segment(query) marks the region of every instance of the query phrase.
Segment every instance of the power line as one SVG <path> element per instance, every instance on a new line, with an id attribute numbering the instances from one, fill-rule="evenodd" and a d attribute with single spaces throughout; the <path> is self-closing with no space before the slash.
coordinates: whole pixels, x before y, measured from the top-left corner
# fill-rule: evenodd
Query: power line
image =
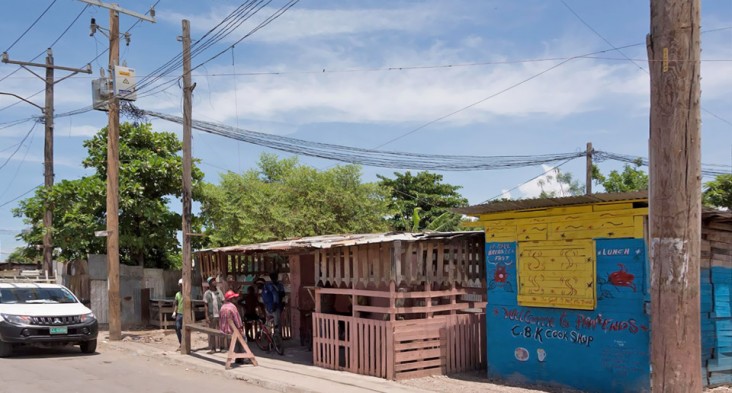
<path id="1" fill-rule="evenodd" d="M 488 156 L 442 155 L 386 151 L 315 142 L 277 135 L 267 134 L 238 128 L 216 123 L 194 120 L 193 128 L 202 131 L 249 143 L 295 154 L 310 156 L 355 164 L 401 169 L 407 169 L 459 171 L 503 169 L 544 164 L 584 156 L 585 152 L 579 152 L 526 156 Z M 140 111 L 146 115 L 181 124 L 183 120 L 180 116 L 169 115 L 151 111 Z"/>
<path id="2" fill-rule="evenodd" d="M 34 123 L 30 130 L 27 132 L 17 147 L 5 161 L 3 164 L 0 164 L 0 170 L 1 170 L 6 166 L 19 150 L 25 141 L 31 134 L 35 128 L 37 124 L 38 123 Z"/>
<path id="3" fill-rule="evenodd" d="M 27 191 L 20 195 L 19 195 L 12 199 L 1 204 L 0 203 L 0 208 L 4 207 L 9 204 L 23 197 L 37 189 L 43 186 L 43 184 L 40 184 L 36 186 Z"/>
<path id="4" fill-rule="evenodd" d="M 39 21 L 50 9 L 56 2 L 58 0 L 53 0 L 49 5 L 35 20 L 13 43 L 5 50 L 5 52 L 9 52 Z"/>
<path id="5" fill-rule="evenodd" d="M 618 48 L 613 45 L 610 41 L 601 34 L 582 18 L 576 11 L 569 6 L 565 0 L 560 0 L 565 7 L 584 25 L 596 35 L 621 55 L 641 70 L 648 74 L 650 74 L 648 70 L 629 57 L 622 51 Z M 701 110 L 726 123 L 732 126 L 732 122 L 702 107 L 701 106 Z M 728 28 L 726 27 L 708 31 L 705 32 L 724 30 Z M 690 61 L 701 61 L 691 59 Z"/>

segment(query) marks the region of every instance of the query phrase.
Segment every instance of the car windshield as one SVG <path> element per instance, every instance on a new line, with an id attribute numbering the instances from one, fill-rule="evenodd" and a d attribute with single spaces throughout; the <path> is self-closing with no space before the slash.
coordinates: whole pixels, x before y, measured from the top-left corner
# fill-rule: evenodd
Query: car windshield
<path id="1" fill-rule="evenodd" d="M 14 288 L 0 288 L 0 303 L 5 304 L 39 304 L 62 303 L 77 303 L 77 301 L 71 292 L 64 288 L 26 288 L 16 287 Z"/>

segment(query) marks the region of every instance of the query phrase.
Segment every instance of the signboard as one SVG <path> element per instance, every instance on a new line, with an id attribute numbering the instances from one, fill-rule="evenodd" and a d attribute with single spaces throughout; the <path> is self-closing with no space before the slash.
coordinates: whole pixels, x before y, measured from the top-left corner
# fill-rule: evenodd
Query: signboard
<path id="1" fill-rule="evenodd" d="M 114 66 L 114 94 L 120 99 L 130 101 L 136 100 L 136 87 L 135 70 L 131 68 L 120 66 Z"/>

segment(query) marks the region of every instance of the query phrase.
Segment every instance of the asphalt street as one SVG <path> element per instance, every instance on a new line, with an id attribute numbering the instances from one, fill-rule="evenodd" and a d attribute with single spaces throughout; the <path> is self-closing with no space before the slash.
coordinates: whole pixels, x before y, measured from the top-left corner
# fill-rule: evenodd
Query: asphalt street
<path id="1" fill-rule="evenodd" d="M 170 364 L 109 349 L 100 344 L 97 355 L 84 355 L 75 347 L 52 349 L 34 348 L 22 349 L 11 357 L 0 359 L 0 393 L 46 393 L 50 392 L 79 393 L 103 392 L 112 393 L 145 392 L 166 393 L 198 393 L 206 391 L 226 391 L 273 392 L 260 387 L 249 385 L 242 381 L 224 378 L 218 375 L 209 375 Z"/>

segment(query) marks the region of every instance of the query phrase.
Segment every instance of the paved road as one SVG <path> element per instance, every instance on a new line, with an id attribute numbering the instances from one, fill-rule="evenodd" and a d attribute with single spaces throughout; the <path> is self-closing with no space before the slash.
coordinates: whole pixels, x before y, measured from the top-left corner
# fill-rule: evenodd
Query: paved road
<path id="1" fill-rule="evenodd" d="M 100 345 L 96 355 L 82 355 L 77 347 L 54 349 L 28 348 L 20 351 L 12 357 L 0 359 L 0 393 L 47 393 L 51 392 L 74 393 L 90 393 L 94 392 L 117 393 L 139 392 L 170 393 L 199 393 L 207 391 L 242 391 L 260 393 L 273 391 L 250 385 L 242 381 L 231 380 L 213 375 L 208 375 L 195 371 L 187 371 L 179 366 L 159 363 L 152 359 L 124 353 Z"/>

